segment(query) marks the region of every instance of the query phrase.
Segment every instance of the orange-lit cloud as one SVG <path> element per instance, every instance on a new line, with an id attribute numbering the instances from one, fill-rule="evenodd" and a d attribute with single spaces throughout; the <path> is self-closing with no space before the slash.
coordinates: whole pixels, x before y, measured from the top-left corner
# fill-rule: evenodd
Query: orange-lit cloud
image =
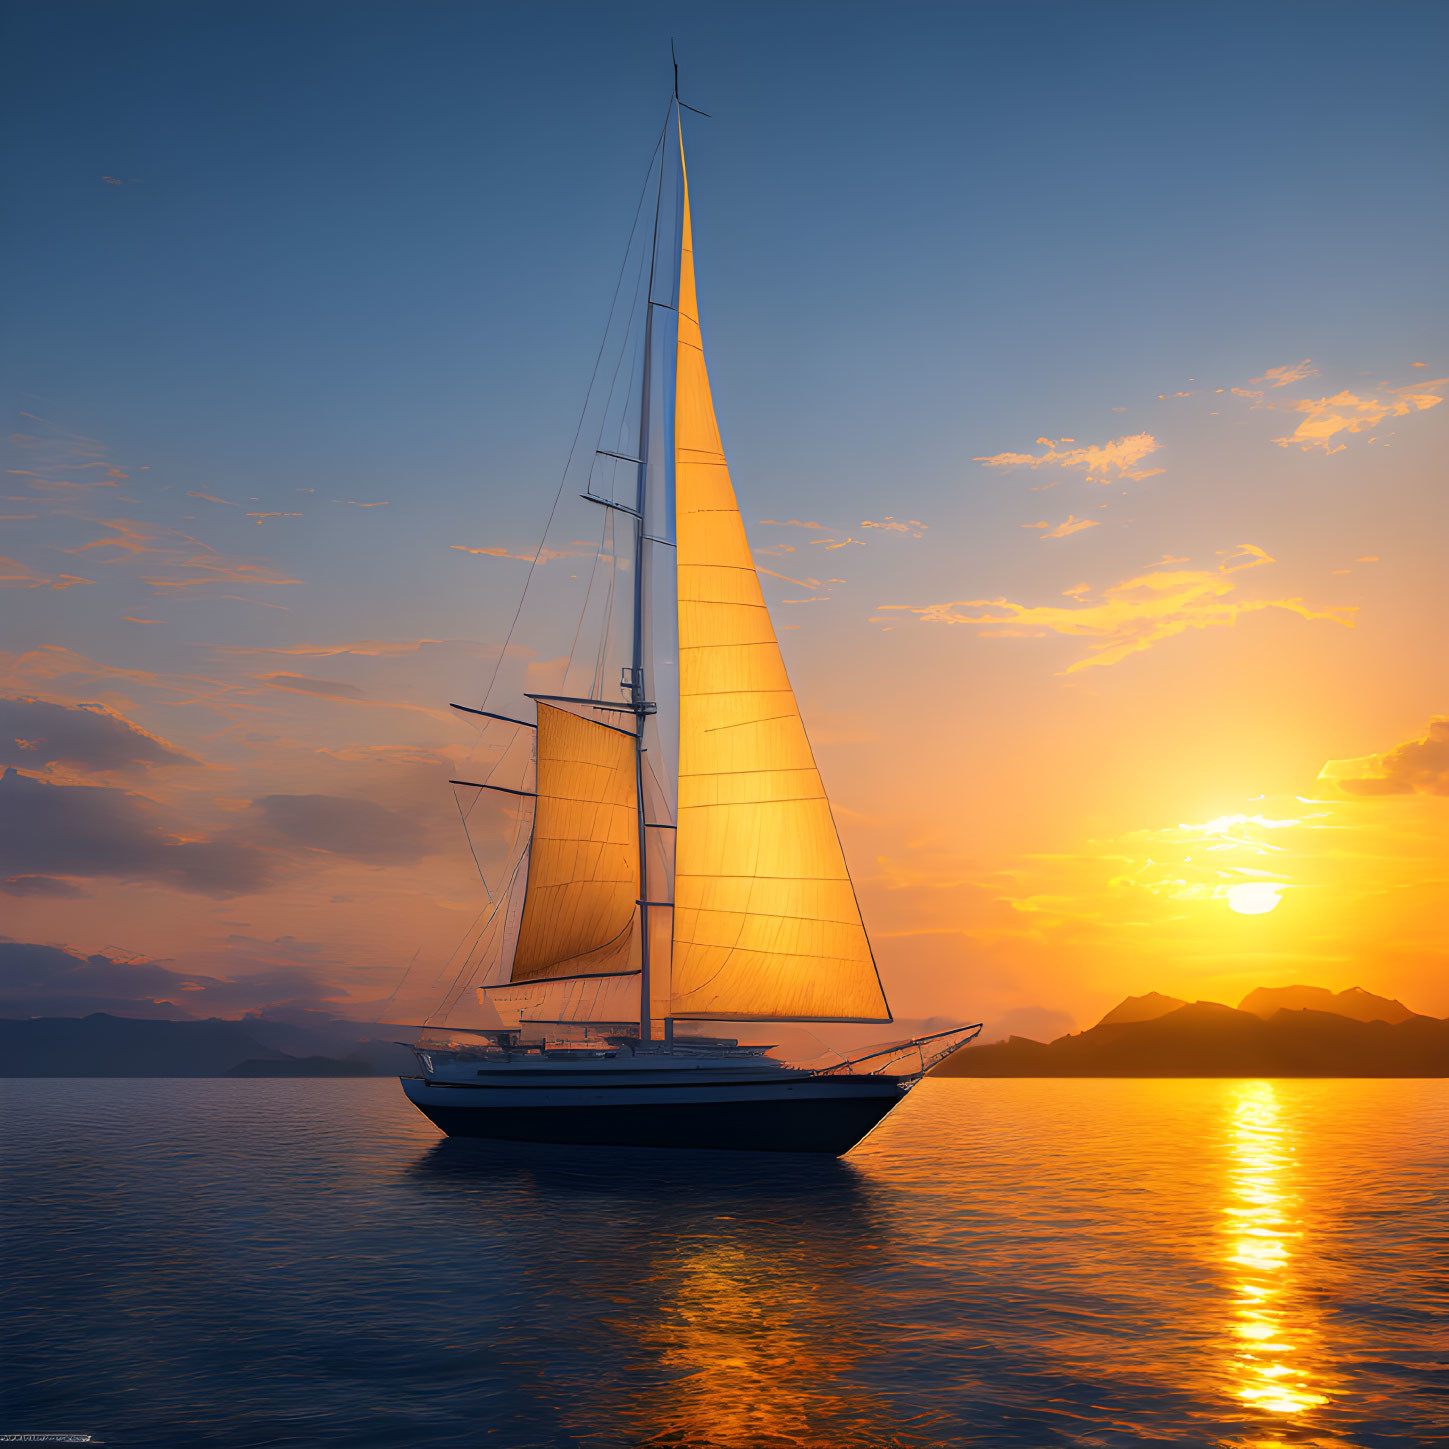
<path id="1" fill-rule="evenodd" d="M 25 479 L 28 486 L 38 491 L 83 490 L 95 487 L 116 487 L 131 476 L 112 461 L 108 449 L 99 440 L 56 427 L 35 414 L 21 413 L 26 420 L 37 425 L 37 431 L 15 433 L 10 436 L 9 442 L 24 454 L 31 466 L 7 470 L 10 474 Z"/>
<path id="2" fill-rule="evenodd" d="M 0 698 L 0 765 L 19 765 L 31 771 L 55 763 L 102 772 L 198 763 L 194 756 L 104 704 L 59 702 L 30 697 Z"/>
<path id="3" fill-rule="evenodd" d="M 340 681 L 319 679 L 293 673 L 280 672 L 269 675 L 253 676 L 258 682 L 280 689 L 332 698 L 359 699 L 365 692 L 356 686 Z"/>
<path id="4" fill-rule="evenodd" d="M 1431 718 L 1422 737 L 1402 743 L 1383 754 L 1354 759 L 1329 761 L 1320 774 L 1320 780 L 1331 781 L 1348 794 L 1363 797 L 1417 794 L 1449 796 L 1449 715 Z"/>
<path id="5" fill-rule="evenodd" d="M 301 512 L 265 511 L 263 512 L 247 512 L 246 517 L 255 520 L 257 526 L 261 525 L 263 521 L 269 518 L 299 518 L 304 516 Z"/>
<path id="6" fill-rule="evenodd" d="M 820 530 L 825 527 L 821 523 L 812 521 L 804 521 L 796 519 L 782 520 L 765 519 L 760 521 L 762 526 L 798 527 L 813 530 Z"/>
<path id="7" fill-rule="evenodd" d="M 1095 519 L 1078 519 L 1070 514 L 1068 519 L 1054 526 L 1045 521 L 1023 524 L 1022 528 L 1048 530 L 1041 535 L 1043 540 L 1062 538 L 1079 531 L 1097 526 L 1102 521 Z"/>
<path id="8" fill-rule="evenodd" d="M 1318 369 L 1312 366 L 1311 360 L 1305 358 L 1298 364 L 1284 365 L 1267 369 L 1263 375 L 1250 379 L 1251 382 L 1262 382 L 1273 388 L 1281 387 L 1318 375 Z"/>
<path id="9" fill-rule="evenodd" d="M 506 547 L 498 546 L 473 547 L 461 545 L 450 545 L 451 550 L 464 552 L 468 554 L 502 558 L 534 564 L 543 564 L 561 558 L 586 556 L 582 551 L 542 548 L 536 556 L 511 552 Z"/>
<path id="10" fill-rule="evenodd" d="M 144 576 L 144 581 L 156 589 L 184 589 L 212 583 L 239 583 L 260 586 L 279 586 L 299 583 L 267 563 L 229 557 L 192 536 L 167 526 L 121 517 L 86 520 L 111 532 L 109 537 L 94 539 L 64 551 L 75 554 L 96 549 L 115 550 L 118 556 L 144 561 L 147 567 L 166 571 Z"/>
<path id="11" fill-rule="evenodd" d="M 1070 674 L 1095 665 L 1110 665 L 1189 630 L 1231 626 L 1245 615 L 1270 609 L 1293 613 L 1307 620 L 1327 620 L 1352 628 L 1355 606 L 1333 606 L 1316 610 L 1297 598 L 1247 599 L 1234 597 L 1240 585 L 1230 575 L 1273 560 L 1257 546 L 1245 545 L 1228 553 L 1217 570 L 1152 571 L 1106 587 L 1094 601 L 1074 591 L 1080 601 L 1074 607 L 1022 605 L 1006 599 L 954 601 L 927 605 L 883 605 L 879 608 L 914 613 L 926 622 L 980 626 L 976 632 L 984 637 L 1042 637 L 1053 634 L 1087 639 L 1089 652 L 1061 672 Z"/>
<path id="12" fill-rule="evenodd" d="M 772 570 L 762 568 L 757 570 L 758 573 L 782 580 L 810 590 L 818 590 L 824 586 L 823 581 L 813 578 L 797 578 L 779 573 Z"/>
<path id="13" fill-rule="evenodd" d="M 1358 396 L 1346 390 L 1329 397 L 1299 400 L 1282 405 L 1281 409 L 1305 415 L 1290 435 L 1272 440 L 1284 447 L 1298 446 L 1303 451 L 1319 449 L 1328 455 L 1344 451 L 1348 444 L 1339 440 L 1342 435 L 1357 435 L 1372 429 L 1388 418 L 1400 417 L 1433 408 L 1443 401 L 1443 389 L 1449 379 L 1440 379 L 1410 388 L 1392 389 L 1381 395 Z"/>
<path id="14" fill-rule="evenodd" d="M 1159 444 L 1151 434 L 1141 433 L 1112 440 L 1104 444 L 1064 447 L 1077 441 L 1072 438 L 1051 439 L 1042 437 L 1035 440 L 1047 450 L 1040 454 L 1004 453 L 972 459 L 991 467 L 1023 467 L 1034 470 L 1045 467 L 1083 470 L 1088 477 L 1104 482 L 1125 478 L 1137 480 L 1161 473 L 1163 468 L 1141 469 L 1135 466 L 1158 448 Z"/>
<path id="15" fill-rule="evenodd" d="M 93 580 L 67 574 L 45 575 L 16 560 L 0 555 L 0 587 L 64 589 L 77 585 L 92 584 Z"/>
<path id="16" fill-rule="evenodd" d="M 922 538 L 928 526 L 915 519 L 901 522 L 888 515 L 881 521 L 862 520 L 860 527 L 905 534 L 912 538 Z"/>
<path id="17" fill-rule="evenodd" d="M 412 654 L 431 646 L 451 645 L 488 658 L 497 653 L 496 647 L 470 641 L 424 638 L 404 641 L 372 640 L 351 641 L 338 644 L 313 644 L 303 643 L 286 646 L 249 647 L 224 645 L 214 647 L 214 652 L 225 655 L 274 655 L 327 657 L 343 655 L 355 655 L 371 658 Z"/>

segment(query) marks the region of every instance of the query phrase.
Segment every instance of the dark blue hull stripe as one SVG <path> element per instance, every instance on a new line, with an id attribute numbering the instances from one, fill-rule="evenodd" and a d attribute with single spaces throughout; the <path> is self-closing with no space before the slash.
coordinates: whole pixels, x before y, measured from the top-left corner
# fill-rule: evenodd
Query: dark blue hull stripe
<path id="1" fill-rule="evenodd" d="M 901 1099 L 900 1095 L 809 1100 L 571 1107 L 479 1107 L 416 1104 L 448 1136 L 559 1144 L 797 1152 L 843 1156 L 877 1125 Z"/>

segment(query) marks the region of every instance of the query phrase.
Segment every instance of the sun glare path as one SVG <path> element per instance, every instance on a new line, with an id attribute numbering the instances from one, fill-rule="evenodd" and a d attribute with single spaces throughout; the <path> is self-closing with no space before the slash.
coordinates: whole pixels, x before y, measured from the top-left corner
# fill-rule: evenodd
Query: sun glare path
<path id="1" fill-rule="evenodd" d="M 1229 1127 L 1230 1166 L 1227 1217 L 1227 1261 L 1235 1276 L 1234 1318 L 1230 1326 L 1237 1343 L 1229 1365 L 1234 1395 L 1247 1405 L 1277 1415 L 1297 1415 L 1328 1402 L 1293 1356 L 1301 1351 L 1293 1330 L 1302 1328 L 1291 1313 L 1288 1298 L 1294 1249 L 1301 1234 L 1293 1211 L 1298 1201 L 1289 1189 L 1293 1150 L 1283 1124 L 1273 1084 L 1257 1080 L 1240 1084 Z"/>

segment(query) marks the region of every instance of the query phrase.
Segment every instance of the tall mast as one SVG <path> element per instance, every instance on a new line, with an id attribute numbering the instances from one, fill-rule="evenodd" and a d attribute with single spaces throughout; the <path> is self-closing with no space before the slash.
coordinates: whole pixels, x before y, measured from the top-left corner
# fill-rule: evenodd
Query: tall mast
<path id="1" fill-rule="evenodd" d="M 665 178 L 669 157 L 667 114 L 652 237 L 644 324 L 643 357 L 639 416 L 638 457 L 635 516 L 634 610 L 630 688 L 635 717 L 637 823 L 640 893 L 640 1040 L 650 1041 L 652 1034 L 651 953 L 650 909 L 652 905 L 645 789 L 645 723 L 658 706 L 648 696 L 655 681 L 646 678 L 646 617 L 651 601 L 646 550 L 657 541 L 649 534 L 649 470 L 655 461 L 651 456 L 652 399 L 655 379 L 654 342 L 655 292 L 661 215 L 663 211 Z"/>

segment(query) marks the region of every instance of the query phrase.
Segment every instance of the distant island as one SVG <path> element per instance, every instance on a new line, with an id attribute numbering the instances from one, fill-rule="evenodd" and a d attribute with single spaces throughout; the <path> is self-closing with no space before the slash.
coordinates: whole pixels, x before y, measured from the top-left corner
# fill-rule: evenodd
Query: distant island
<path id="1" fill-rule="evenodd" d="M 124 1017 L 98 1012 L 82 1017 L 0 1018 L 0 1077 L 347 1077 L 395 1074 L 414 1068 L 411 1052 L 383 1036 L 397 1037 L 401 1030 L 382 1023 L 352 1023 L 314 1012 L 295 1012 L 290 1020 L 253 1015 L 237 1020 L 178 1020 Z"/>
<path id="2" fill-rule="evenodd" d="M 1235 1008 L 1213 1002 L 1189 1002 L 1155 993 L 1125 999 L 1092 1028 L 1045 1043 L 1021 1037 L 960 1050 L 934 1069 L 933 1075 L 951 1077 L 1449 1077 L 1449 1020 L 1418 1015 L 1400 1002 L 1355 988 L 1336 993 L 1312 985 L 1254 989 Z"/>
<path id="3" fill-rule="evenodd" d="M 932 1075 L 954 1077 L 1449 1077 L 1449 1021 L 1417 1014 L 1401 1003 L 1356 988 L 1337 993 L 1308 985 L 1249 991 L 1237 1008 L 1152 993 L 1125 999 L 1092 1028 L 1045 1043 L 1022 1037 L 961 1049 L 935 1068 Z M 382 1023 L 352 1022 L 309 1010 L 250 1014 L 238 1020 L 131 1018 L 98 1011 L 82 1017 L 0 1017 L 0 1077 L 223 1077 L 239 1079 L 398 1075 L 415 1069 L 412 1054 L 395 1039 L 407 1029 Z"/>

